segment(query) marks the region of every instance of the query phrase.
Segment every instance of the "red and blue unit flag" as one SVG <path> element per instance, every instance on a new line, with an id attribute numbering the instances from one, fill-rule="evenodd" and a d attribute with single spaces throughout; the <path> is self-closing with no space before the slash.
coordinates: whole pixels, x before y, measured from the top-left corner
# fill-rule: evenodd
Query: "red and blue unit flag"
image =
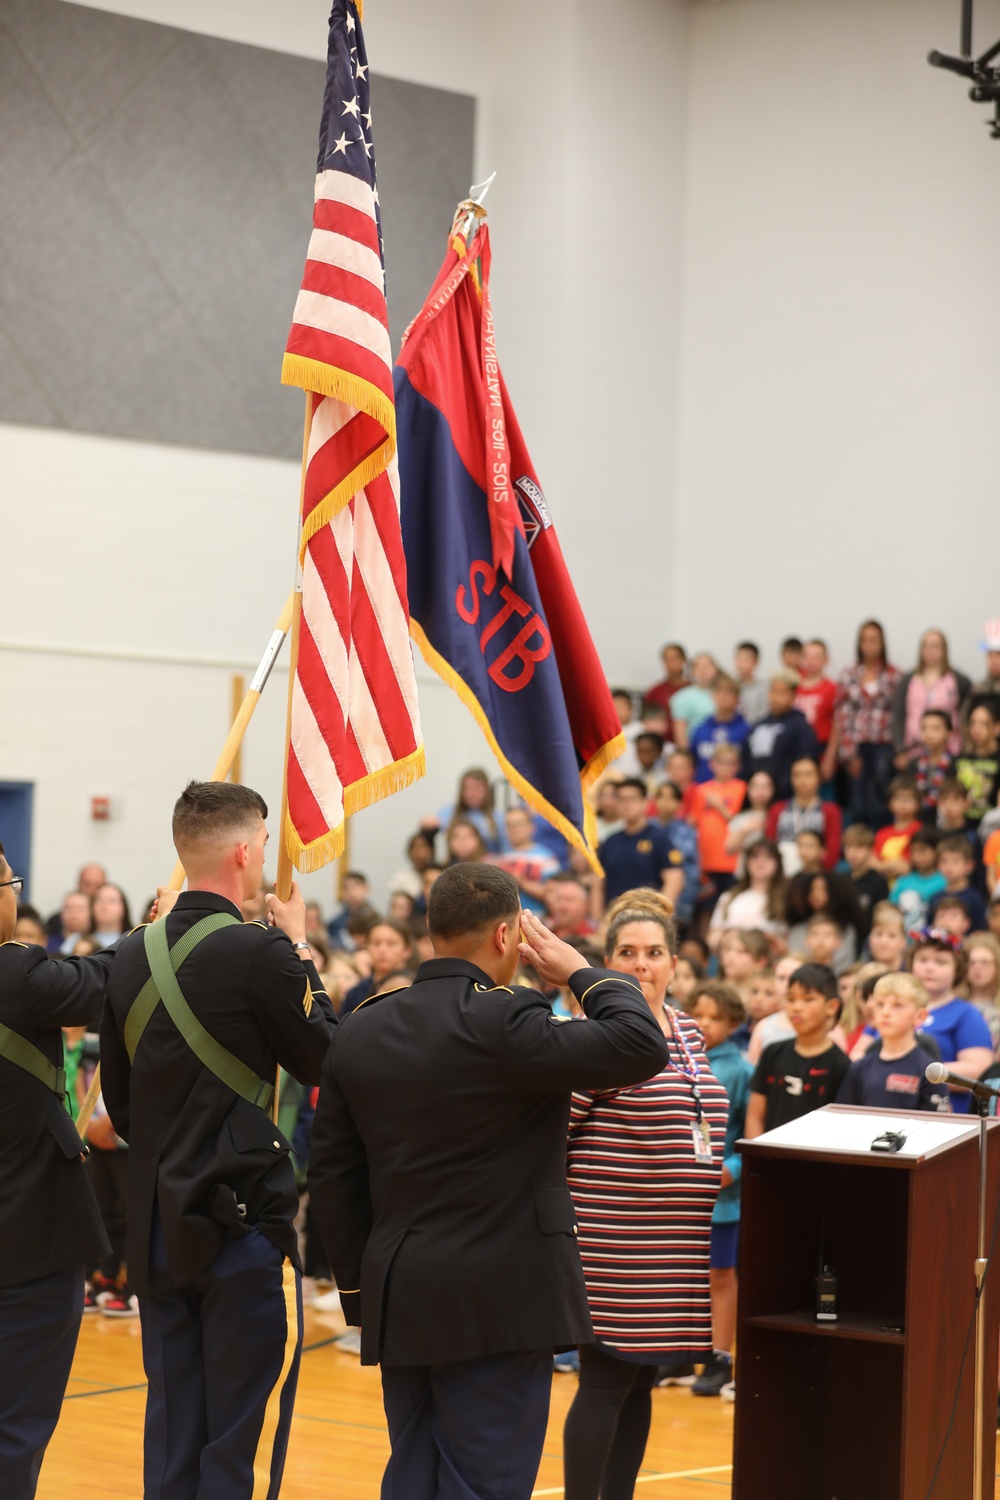
<path id="1" fill-rule="evenodd" d="M 330 17 L 327 77 L 320 134 L 312 236 L 282 368 L 282 381 L 306 391 L 307 412 L 303 464 L 301 531 L 302 593 L 287 765 L 286 849 L 299 870 L 315 870 L 343 851 L 345 817 L 417 779 L 425 769 L 408 620 L 405 561 L 400 530 L 392 372 L 367 60 L 362 33 L 360 2 L 336 0 Z"/>
<path id="2" fill-rule="evenodd" d="M 487 225 L 481 221 L 468 242 L 457 233 L 423 308 L 408 331 L 394 372 L 403 541 L 407 564 L 411 632 L 429 665 L 456 691 L 476 717 L 506 775 L 520 795 L 596 865 L 593 823 L 583 793 L 626 745 L 591 634 L 568 573 L 546 501 L 511 404 L 497 359 L 489 292 L 490 251 Z"/>

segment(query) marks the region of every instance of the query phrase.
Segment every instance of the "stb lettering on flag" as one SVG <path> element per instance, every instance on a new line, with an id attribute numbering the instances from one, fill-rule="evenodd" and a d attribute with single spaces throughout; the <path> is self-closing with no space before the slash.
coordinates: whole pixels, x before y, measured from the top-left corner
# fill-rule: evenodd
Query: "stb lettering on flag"
<path id="1" fill-rule="evenodd" d="M 400 530 L 393 385 L 367 59 L 361 28 L 361 5 L 353 0 L 335 0 L 329 22 L 328 65 L 320 133 L 312 233 L 282 368 L 282 381 L 306 392 L 301 515 L 301 611 L 287 753 L 287 817 L 283 836 L 291 860 L 299 870 L 316 870 L 343 851 L 345 817 L 416 780 L 425 770 L 408 621 L 406 570 Z"/>

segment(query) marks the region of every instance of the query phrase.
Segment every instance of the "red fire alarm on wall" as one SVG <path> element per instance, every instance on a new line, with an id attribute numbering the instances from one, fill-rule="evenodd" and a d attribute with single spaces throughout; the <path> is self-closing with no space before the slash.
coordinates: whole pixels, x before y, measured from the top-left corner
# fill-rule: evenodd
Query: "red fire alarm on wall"
<path id="1" fill-rule="evenodd" d="M 111 817 L 111 798 L 106 796 L 91 796 L 91 817 L 93 821 L 109 821 Z"/>

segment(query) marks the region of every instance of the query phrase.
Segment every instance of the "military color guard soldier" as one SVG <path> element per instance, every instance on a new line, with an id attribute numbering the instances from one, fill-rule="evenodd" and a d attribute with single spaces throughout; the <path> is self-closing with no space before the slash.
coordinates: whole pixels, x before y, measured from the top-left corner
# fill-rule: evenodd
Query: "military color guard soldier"
<path id="1" fill-rule="evenodd" d="M 305 943 L 305 908 L 297 887 L 286 904 L 268 896 L 271 925 L 242 922 L 241 902 L 258 894 L 263 875 L 266 805 L 249 787 L 220 783 L 191 783 L 175 805 L 172 834 L 190 886 L 164 918 L 126 937 L 119 947 L 101 1029 L 103 1094 L 114 1127 L 129 1144 L 128 1264 L 130 1284 L 138 1293 L 148 1390 L 144 1443 L 145 1500 L 273 1500 L 280 1487 L 301 1350 L 301 1278 L 294 1223 L 299 1203 L 288 1146 L 268 1115 L 278 1063 L 302 1083 L 317 1084 L 335 1019 Z"/>
<path id="2" fill-rule="evenodd" d="M 575 1234 L 575 1210 L 565 1177 L 570 1092 L 576 1088 L 614 1089 L 658 1074 L 666 1058 L 666 1041 L 635 981 L 588 965 L 583 957 L 519 907 L 519 889 L 510 875 L 492 865 L 464 863 L 444 870 L 432 887 L 427 917 L 436 957 L 422 964 L 411 987 L 368 1000 L 338 1026 L 324 1069 L 308 1170 L 312 1208 L 328 1251 L 348 1322 L 362 1326 L 362 1364 L 380 1363 L 392 1453 L 382 1486 L 383 1500 L 436 1500 L 440 1495 L 527 1500 L 537 1471 L 548 1413 L 553 1349 L 592 1341 L 593 1333 Z M 585 1008 L 587 1024 L 558 1023 L 545 996 L 532 988 L 510 988 L 520 955 L 550 984 L 568 984 Z"/>
<path id="3" fill-rule="evenodd" d="M 109 952 L 83 959 L 50 960 L 44 948 L 12 941 L 20 880 L 13 875 L 0 846 L 0 1491 L 6 1500 L 32 1500 L 45 1450 L 57 1423 L 77 1341 L 83 1309 L 85 1264 L 111 1252 L 83 1162 L 81 1140 L 66 1108 L 61 1027 L 93 1024 L 99 1015 L 113 955 Z"/>

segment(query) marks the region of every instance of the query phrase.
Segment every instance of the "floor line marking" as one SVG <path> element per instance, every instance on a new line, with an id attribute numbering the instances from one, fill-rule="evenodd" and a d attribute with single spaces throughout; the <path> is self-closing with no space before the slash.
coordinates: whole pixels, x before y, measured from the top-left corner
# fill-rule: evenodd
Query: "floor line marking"
<path id="1" fill-rule="evenodd" d="M 732 1464 L 678 1471 L 638 1474 L 635 1484 L 698 1477 L 704 1475 L 727 1473 L 732 1472 Z M 564 1486 L 536 1489 L 532 1493 L 532 1500 L 541 1496 L 560 1495 L 564 1493 Z"/>
<path id="2" fill-rule="evenodd" d="M 106 1387 L 98 1389 L 64 1395 L 64 1401 L 79 1399 L 83 1399 L 115 1393 L 146 1389 L 148 1383 L 144 1381 L 136 1384 Z"/>

